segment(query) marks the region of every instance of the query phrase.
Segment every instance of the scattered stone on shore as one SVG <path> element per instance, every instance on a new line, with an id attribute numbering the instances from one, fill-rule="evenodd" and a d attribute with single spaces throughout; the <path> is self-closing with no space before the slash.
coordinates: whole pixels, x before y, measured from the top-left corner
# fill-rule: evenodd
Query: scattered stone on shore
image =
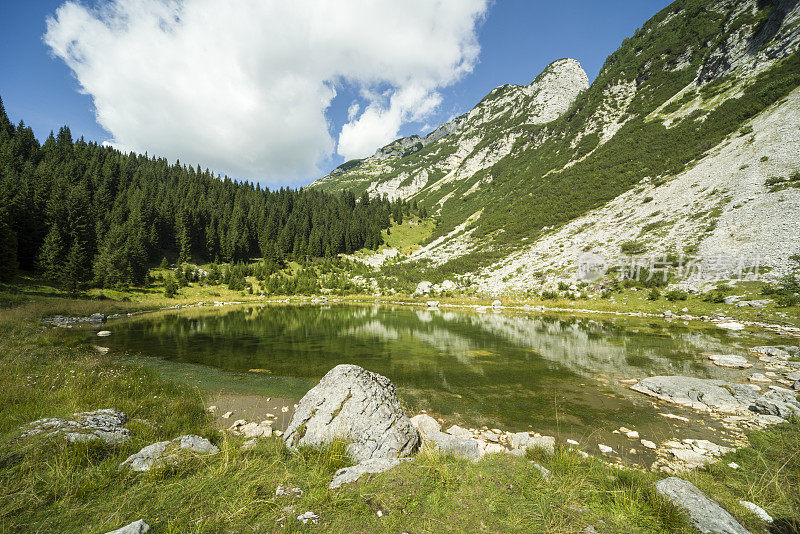
<path id="1" fill-rule="evenodd" d="M 200 454 L 217 454 L 220 450 L 206 439 L 196 435 L 184 435 L 169 441 L 158 442 L 145 447 L 125 460 L 119 467 L 126 466 L 135 471 L 145 471 L 168 464 L 176 462 L 182 453 L 190 452 Z"/>
<path id="2" fill-rule="evenodd" d="M 723 329 L 734 331 L 739 331 L 744 329 L 745 325 L 741 323 L 733 321 L 724 322 L 716 323 L 716 326 Z"/>
<path id="3" fill-rule="evenodd" d="M 118 529 L 110 531 L 105 534 L 144 534 L 150 531 L 150 527 L 144 520 L 140 519 Z"/>
<path id="4" fill-rule="evenodd" d="M 252 422 L 248 422 L 245 420 L 237 420 L 229 427 L 229 431 L 235 435 L 240 435 L 246 438 L 252 438 L 269 437 L 273 435 L 272 421 L 263 421 L 260 423 Z"/>
<path id="5" fill-rule="evenodd" d="M 107 337 L 112 335 L 112 332 L 107 330 L 102 330 L 104 331 L 99 331 L 97 334 L 97 336 L 103 337 Z"/>
<path id="6" fill-rule="evenodd" d="M 666 413 L 659 413 L 660 416 L 670 419 L 677 420 L 683 422 L 687 422 L 691 421 L 688 418 L 674 414 Z"/>
<path id="7" fill-rule="evenodd" d="M 337 439 L 349 441 L 347 449 L 350 456 L 358 462 L 376 458 L 395 458 L 409 456 L 420 447 L 420 436 L 405 413 L 397 397 L 396 388 L 388 378 L 354 365 L 338 365 L 331 370 L 301 400 L 284 435 L 284 440 L 288 447 L 295 448 L 300 445 L 319 446 Z"/>
<path id="8" fill-rule="evenodd" d="M 653 442 L 648 440 L 643 439 L 639 442 L 645 447 L 653 450 L 657 449 L 657 445 Z"/>
<path id="9" fill-rule="evenodd" d="M 748 501 L 740 500 L 738 503 L 747 509 L 758 517 L 763 521 L 767 523 L 773 523 L 773 519 L 764 509 L 757 505 L 753 503 Z"/>
<path id="10" fill-rule="evenodd" d="M 770 378 L 761 373 L 754 373 L 748 377 L 748 380 L 752 382 L 768 383 L 772 382 Z"/>
<path id="11" fill-rule="evenodd" d="M 575 440 L 571 439 L 567 439 L 566 441 L 569 445 L 578 446 L 579 444 L 579 442 Z"/>
<path id="12" fill-rule="evenodd" d="M 611 454 L 614 452 L 612 447 L 602 444 L 598 444 L 598 449 L 604 454 Z"/>
<path id="13" fill-rule="evenodd" d="M 213 414 L 217 412 L 218 408 L 217 406 L 213 405 L 212 405 L 207 408 L 207 412 Z"/>
<path id="14" fill-rule="evenodd" d="M 655 485 L 657 492 L 674 505 L 684 511 L 688 516 L 690 523 L 701 532 L 705 533 L 750 534 L 747 530 L 729 513 L 717 503 L 709 498 L 691 483 L 676 477 L 671 477 L 658 481 Z"/>
<path id="15" fill-rule="evenodd" d="M 356 465 L 339 469 L 334 475 L 332 480 L 329 485 L 329 489 L 335 489 L 344 484 L 355 482 L 365 475 L 382 473 L 395 467 L 406 461 L 412 461 L 412 458 L 377 458 L 363 461 Z"/>
<path id="16" fill-rule="evenodd" d="M 732 383 L 716 380 L 677 376 L 658 376 L 644 379 L 630 389 L 672 403 L 702 411 L 731 415 L 722 420 L 730 428 L 763 428 L 769 425 L 783 422 L 793 414 L 800 414 L 800 406 L 793 391 L 773 385 L 768 392 L 760 394 L 747 385 Z"/>
<path id="17" fill-rule="evenodd" d="M 473 437 L 472 433 L 467 429 L 461 427 L 457 425 L 453 425 L 447 429 L 445 432 L 451 435 L 462 438 L 469 439 Z"/>
<path id="18" fill-rule="evenodd" d="M 517 449 L 526 450 L 541 449 L 550 454 L 555 454 L 555 438 L 551 436 L 546 436 L 536 435 L 532 436 L 526 432 L 512 434 L 510 441 L 513 448 Z"/>
<path id="19" fill-rule="evenodd" d="M 499 300 L 494 300 L 491 304 L 492 308 L 502 308 L 502 302 Z"/>
<path id="20" fill-rule="evenodd" d="M 426 306 L 429 308 L 438 308 L 440 304 L 440 302 L 431 300 L 426 302 Z"/>
<path id="21" fill-rule="evenodd" d="M 734 462 L 731 462 L 726 465 L 732 469 L 739 469 L 740 467 L 740 465 Z"/>
<path id="22" fill-rule="evenodd" d="M 233 412 L 229 411 L 225 413 L 221 416 L 224 419 L 229 419 L 233 414 Z"/>
<path id="23" fill-rule="evenodd" d="M 425 414 L 421 414 L 411 418 L 411 423 L 417 430 L 425 443 L 430 443 L 433 448 L 438 451 L 445 454 L 451 454 L 474 461 L 478 460 L 486 453 L 485 449 L 486 445 L 484 441 L 483 444 L 476 439 L 472 438 L 470 433 L 465 429 L 461 429 L 469 434 L 470 437 L 463 437 L 447 433 L 441 432 L 439 423 L 433 418 Z"/>
<path id="24" fill-rule="evenodd" d="M 773 346 L 757 346 L 750 349 L 750 351 L 760 355 L 770 356 L 776 358 L 785 360 L 790 358 L 790 354 L 785 347 Z"/>
<path id="25" fill-rule="evenodd" d="M 70 328 L 75 325 L 86 324 L 93 326 L 100 326 L 106 323 L 107 319 L 107 315 L 100 313 L 96 313 L 89 316 L 83 317 L 75 317 L 58 315 L 51 317 L 42 319 L 42 323 L 57 327 Z"/>
<path id="26" fill-rule="evenodd" d="M 771 386 L 769 391 L 760 396 L 755 402 L 754 409 L 761 414 L 771 415 L 787 419 L 793 416 L 800 416 L 800 403 L 795 392 L 778 386 Z"/>
<path id="27" fill-rule="evenodd" d="M 118 444 L 130 440 L 130 431 L 123 426 L 128 420 L 126 414 L 112 409 L 101 409 L 97 411 L 74 413 L 71 419 L 50 418 L 37 420 L 23 427 L 22 438 L 42 434 L 48 437 L 62 437 L 71 443 L 99 440 L 109 444 Z"/>
<path id="28" fill-rule="evenodd" d="M 707 440 L 685 439 L 680 442 L 676 441 L 669 441 L 665 443 L 663 448 L 658 451 L 658 458 L 652 467 L 671 474 L 676 474 L 707 465 L 733 449 L 713 443 Z"/>
<path id="29" fill-rule="evenodd" d="M 710 355 L 709 358 L 715 365 L 722 367 L 745 369 L 752 367 L 752 364 L 744 357 L 736 355 Z"/>

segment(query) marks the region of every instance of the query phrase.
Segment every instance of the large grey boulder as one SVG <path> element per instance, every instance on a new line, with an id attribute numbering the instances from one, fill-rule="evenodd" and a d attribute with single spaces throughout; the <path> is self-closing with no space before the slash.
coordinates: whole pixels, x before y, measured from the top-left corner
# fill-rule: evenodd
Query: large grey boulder
<path id="1" fill-rule="evenodd" d="M 388 378 L 354 365 L 338 365 L 326 374 L 300 401 L 289 425 L 284 434 L 285 443 L 290 448 L 301 446 L 319 446 L 338 439 L 349 442 L 347 449 L 350 456 L 358 462 L 378 458 L 395 458 L 409 456 L 419 448 L 420 436 L 406 415 L 397 397 L 396 388 Z"/>
<path id="2" fill-rule="evenodd" d="M 733 414 L 747 414 L 751 405 L 759 395 L 749 387 L 741 384 L 729 383 L 719 380 L 707 379 L 679 376 L 657 376 L 643 379 L 630 388 L 633 390 L 671 403 L 697 410 Z"/>
<path id="3" fill-rule="evenodd" d="M 376 474 L 385 472 L 397 466 L 406 461 L 411 461 L 411 458 L 374 458 L 376 459 L 366 460 L 356 465 L 340 469 L 335 473 L 333 478 L 329 485 L 329 489 L 335 489 L 344 484 L 355 482 L 363 476 L 367 474 Z"/>
<path id="4" fill-rule="evenodd" d="M 196 435 L 185 435 L 169 441 L 158 442 L 145 447 L 125 460 L 120 467 L 128 466 L 135 471 L 145 471 L 168 464 L 176 463 L 181 456 L 187 453 L 204 454 L 217 454 L 220 450 L 206 439 Z"/>
<path id="5" fill-rule="evenodd" d="M 150 531 L 150 526 L 143 520 L 141 519 L 115 530 L 107 532 L 106 534 L 144 534 Z"/>
<path id="6" fill-rule="evenodd" d="M 729 513 L 717 503 L 709 498 L 691 483 L 676 477 L 671 477 L 658 481 L 655 485 L 657 492 L 674 505 L 684 511 L 688 516 L 690 523 L 702 533 L 741 534 L 750 534 L 747 530 Z"/>
<path id="7" fill-rule="evenodd" d="M 794 391 L 776 386 L 772 386 L 769 391 L 760 396 L 755 402 L 753 407 L 756 412 L 763 414 L 776 416 L 787 419 L 793 416 L 800 416 L 800 403 L 797 399 L 797 395 Z"/>
<path id="8" fill-rule="evenodd" d="M 112 409 L 103 409 L 90 412 L 74 413 L 71 419 L 48 418 L 35 421 L 22 428 L 21 437 L 43 434 L 47 437 L 61 437 L 72 443 L 92 441 L 102 441 L 109 444 L 116 444 L 125 442 L 130 439 L 130 431 L 123 426 L 127 421 L 127 415 Z"/>

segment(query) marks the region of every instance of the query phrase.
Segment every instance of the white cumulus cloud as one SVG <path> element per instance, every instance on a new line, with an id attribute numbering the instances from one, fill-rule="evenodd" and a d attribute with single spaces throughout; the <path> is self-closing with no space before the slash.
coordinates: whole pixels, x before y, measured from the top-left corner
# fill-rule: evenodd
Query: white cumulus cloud
<path id="1" fill-rule="evenodd" d="M 439 91 L 473 70 L 479 51 L 475 28 L 486 12 L 488 0 L 192 0 L 106 0 L 91 8 L 74 0 L 64 3 L 47 22 L 45 42 L 73 71 L 83 91 L 92 96 L 98 122 L 113 135 L 112 144 L 122 149 L 164 155 L 191 164 L 199 163 L 234 176 L 273 182 L 298 181 L 318 173 L 318 162 L 332 155 L 336 145 L 326 113 L 341 86 L 352 86 L 363 96 L 363 105 L 353 102 L 348 111 L 348 121 L 338 133 L 338 153 L 348 158 L 365 156 L 395 138 L 404 123 L 424 120 L 441 102 Z"/>

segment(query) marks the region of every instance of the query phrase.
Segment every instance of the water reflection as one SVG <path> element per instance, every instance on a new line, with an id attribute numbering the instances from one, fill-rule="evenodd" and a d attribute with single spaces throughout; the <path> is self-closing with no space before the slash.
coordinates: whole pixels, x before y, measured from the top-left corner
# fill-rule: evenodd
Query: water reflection
<path id="1" fill-rule="evenodd" d="M 111 345 L 170 360 L 212 366 L 233 371 L 268 370 L 272 375 L 317 380 L 338 363 L 353 363 L 385 375 L 397 385 L 405 402 L 417 409 L 427 409 L 461 421 L 511 429 L 585 433 L 593 429 L 648 424 L 660 419 L 648 400 L 631 393 L 615 379 L 660 374 L 682 374 L 731 378 L 731 372 L 708 365 L 699 353 L 708 352 L 743 353 L 744 338 L 734 338 L 718 329 L 695 330 L 681 324 L 651 323 L 646 321 L 585 319 L 517 314 L 493 314 L 380 307 L 330 306 L 263 306 L 232 309 L 209 309 L 160 314 L 114 324 Z"/>

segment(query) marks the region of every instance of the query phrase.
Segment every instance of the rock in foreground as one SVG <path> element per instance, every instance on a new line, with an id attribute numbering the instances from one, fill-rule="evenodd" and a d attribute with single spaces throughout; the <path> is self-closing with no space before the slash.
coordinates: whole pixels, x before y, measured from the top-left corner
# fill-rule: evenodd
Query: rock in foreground
<path id="1" fill-rule="evenodd" d="M 135 454 L 126 459 L 120 466 L 128 466 L 135 471 L 145 471 L 168 464 L 174 463 L 178 460 L 181 453 L 191 452 L 199 454 L 217 454 L 220 450 L 206 439 L 196 435 L 185 435 L 170 441 L 158 442 L 145 447 Z"/>
<path id="2" fill-rule="evenodd" d="M 406 461 L 411 461 L 411 458 L 395 458 L 391 459 L 378 458 L 364 461 L 354 466 L 343 468 L 336 472 L 329 486 L 330 489 L 335 489 L 346 483 L 353 483 L 366 474 L 376 474 L 385 472 L 397 466 Z"/>
<path id="3" fill-rule="evenodd" d="M 690 523 L 701 532 L 706 533 L 739 534 L 750 534 L 747 530 L 729 513 L 717 503 L 709 498 L 690 482 L 675 477 L 671 477 L 657 482 L 655 486 L 659 494 L 677 507 L 683 510 L 688 516 Z"/>
<path id="4" fill-rule="evenodd" d="M 109 408 L 88 412 L 74 413 L 72 419 L 47 418 L 35 421 L 23 428 L 22 437 L 42 434 L 48 437 L 60 436 L 70 442 L 82 442 L 98 440 L 111 444 L 116 444 L 128 441 L 130 437 L 130 431 L 123 426 L 127 421 L 127 415 Z"/>
<path id="5" fill-rule="evenodd" d="M 110 531 L 105 534 L 144 534 L 150 531 L 150 527 L 144 520 L 140 519 L 113 531 Z"/>
<path id="6" fill-rule="evenodd" d="M 396 388 L 387 378 L 354 365 L 338 365 L 326 374 L 301 400 L 284 435 L 285 444 L 292 449 L 298 446 L 320 446 L 337 439 L 349 442 L 347 452 L 357 462 L 379 458 L 392 459 L 408 456 L 419 448 L 420 436 L 404 412 L 397 397 Z"/>

